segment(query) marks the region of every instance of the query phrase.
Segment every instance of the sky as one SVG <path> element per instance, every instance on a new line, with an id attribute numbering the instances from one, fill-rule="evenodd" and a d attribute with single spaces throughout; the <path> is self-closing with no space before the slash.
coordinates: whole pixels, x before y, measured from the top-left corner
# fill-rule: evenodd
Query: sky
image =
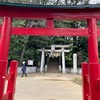
<path id="1" fill-rule="evenodd" d="M 98 4 L 99 3 L 100 5 L 100 0 L 90 0 L 90 4 Z M 56 0 L 51 0 L 54 1 L 58 1 Z M 59 0 L 62 1 L 66 1 L 64 0 Z"/>
<path id="2" fill-rule="evenodd" d="M 100 0 L 90 0 L 90 4 L 100 4 Z M 48 1 L 52 1 L 56 2 L 57 0 L 50 0 Z M 63 2 L 66 0 L 58 0 Z M 30 0 L 30 1 L 31 1 L 32 0 Z"/>
<path id="3" fill-rule="evenodd" d="M 89 3 L 93 4 L 100 3 L 100 0 L 91 0 L 91 2 Z"/>

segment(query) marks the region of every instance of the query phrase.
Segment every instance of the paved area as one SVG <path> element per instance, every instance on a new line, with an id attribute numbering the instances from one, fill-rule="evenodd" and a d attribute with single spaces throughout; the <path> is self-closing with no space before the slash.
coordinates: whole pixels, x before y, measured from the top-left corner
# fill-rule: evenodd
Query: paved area
<path id="1" fill-rule="evenodd" d="M 75 75 L 67 74 L 66 75 L 60 74 L 43 74 L 37 73 L 39 74 L 31 74 L 27 76 L 29 77 L 20 77 L 20 74 L 17 78 L 17 82 L 16 86 L 17 85 L 16 89 L 15 100 L 82 100 L 82 92 L 81 85 L 76 84 L 71 81 L 69 81 L 75 77 L 80 77 L 79 75 Z"/>

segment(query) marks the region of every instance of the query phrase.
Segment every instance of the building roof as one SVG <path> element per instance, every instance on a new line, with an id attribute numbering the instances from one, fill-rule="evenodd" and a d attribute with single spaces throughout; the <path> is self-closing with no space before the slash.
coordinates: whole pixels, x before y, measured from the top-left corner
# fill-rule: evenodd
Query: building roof
<path id="1" fill-rule="evenodd" d="M 41 5 L 27 4 L 14 3 L 4 2 L 0 2 L 0 6 L 10 6 L 17 7 L 30 8 L 42 8 L 49 9 L 47 8 L 52 9 L 92 9 L 90 8 L 94 9 L 92 8 L 96 9 L 94 8 L 100 8 L 100 4 L 96 4 L 84 5 L 72 5 L 74 6 L 70 5 L 72 6 L 66 5 L 68 6 L 64 5 Z"/>
<path id="2" fill-rule="evenodd" d="M 54 5 L 42 5 L 26 4 L 14 3 L 10 3 L 0 2 L 0 17 L 9 16 L 9 17 L 27 19 L 27 18 L 30 19 L 48 19 L 46 18 L 61 19 L 59 20 L 64 19 L 62 20 L 66 19 L 64 20 L 69 19 L 83 19 L 81 20 L 93 18 L 100 19 L 100 6 L 99 4 L 83 5 L 68 6 L 62 5 L 63 6 L 57 5 L 58 6 Z"/>

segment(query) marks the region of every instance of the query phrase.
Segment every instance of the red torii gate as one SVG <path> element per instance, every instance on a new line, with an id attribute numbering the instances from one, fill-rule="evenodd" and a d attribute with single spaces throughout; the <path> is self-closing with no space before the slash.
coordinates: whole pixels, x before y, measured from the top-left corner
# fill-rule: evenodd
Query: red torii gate
<path id="1" fill-rule="evenodd" d="M 48 6 L 36 5 L 20 4 L 0 3 L 0 17 L 4 17 L 4 21 L 2 25 L 3 26 L 0 26 L 0 68 L 0 100 L 8 100 L 8 98 L 10 98 L 9 100 L 13 100 L 14 92 L 14 86 L 8 89 L 10 93 L 9 95 L 7 94 L 3 95 L 4 92 L 5 80 L 4 78 L 7 77 L 6 74 L 6 66 L 5 62 L 7 62 L 8 56 L 8 52 L 9 48 L 10 40 L 11 35 L 24 35 L 43 36 L 84 36 L 88 37 L 88 57 L 89 63 L 85 62 L 82 64 L 83 70 L 83 100 L 100 100 L 100 67 L 98 53 L 98 36 L 100 36 L 100 29 L 98 28 L 97 27 L 97 19 L 100 19 L 100 5 L 91 5 L 71 6 L 52 6 L 46 5 Z M 23 27 L 19 28 L 12 27 L 12 19 L 15 18 L 22 19 L 20 18 L 29 19 L 43 19 L 47 20 L 46 28 L 25 28 Z M 88 24 L 88 27 L 84 29 L 78 28 L 54 28 L 54 19 L 58 19 L 60 20 L 64 19 L 64 20 L 68 19 L 73 20 L 73 19 L 82 20 L 86 20 Z M 16 84 L 14 82 L 14 84 L 13 86 Z"/>

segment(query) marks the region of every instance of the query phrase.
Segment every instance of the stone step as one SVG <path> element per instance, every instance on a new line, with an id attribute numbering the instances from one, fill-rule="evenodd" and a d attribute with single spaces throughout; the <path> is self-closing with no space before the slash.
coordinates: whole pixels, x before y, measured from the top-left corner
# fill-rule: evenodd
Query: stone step
<path id="1" fill-rule="evenodd" d="M 48 69 L 47 67 L 47 72 L 55 73 L 59 73 L 59 59 L 57 58 L 52 58 L 49 60 Z"/>

